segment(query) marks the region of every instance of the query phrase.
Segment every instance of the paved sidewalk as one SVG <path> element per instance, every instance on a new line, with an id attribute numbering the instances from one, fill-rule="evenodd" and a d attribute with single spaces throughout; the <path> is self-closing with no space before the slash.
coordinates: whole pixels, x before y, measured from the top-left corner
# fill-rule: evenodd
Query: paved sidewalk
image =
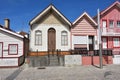
<path id="1" fill-rule="evenodd" d="M 104 68 L 102 69 L 96 68 L 98 67 L 90 66 L 84 66 L 68 67 L 46 67 L 46 69 L 31 68 L 25 69 L 19 74 L 20 75 L 16 77 L 16 80 L 120 80 L 120 65 L 107 65 L 109 66 L 104 66 Z"/>
<path id="2" fill-rule="evenodd" d="M 0 80 L 120 80 L 120 65 L 107 65 L 106 67 L 105 65 L 103 69 L 96 68 L 98 67 L 90 66 L 84 66 L 68 67 L 61 67 L 63 66 L 57 67 L 47 67 L 44 69 L 39 69 L 36 67 L 34 68 L 30 67 L 32 68 L 28 68 L 22 69 L 22 70 L 18 68 L 16 69 L 10 69 L 12 70 L 7 69 L 3 69 L 1 70 L 0 68 L 0 76 L 2 76 L 2 79 Z M 6 74 L 8 75 L 3 75 Z M 8 70 L 8 74 L 7 72 Z"/>

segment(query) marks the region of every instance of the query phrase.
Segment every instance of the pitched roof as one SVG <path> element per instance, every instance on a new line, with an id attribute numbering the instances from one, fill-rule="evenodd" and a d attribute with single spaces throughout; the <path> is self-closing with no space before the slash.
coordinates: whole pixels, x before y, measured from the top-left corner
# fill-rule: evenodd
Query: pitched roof
<path id="1" fill-rule="evenodd" d="M 1 24 L 0 26 L 0 30 L 5 32 L 16 36 L 22 38 L 23 38 L 25 37 L 9 29 L 4 28 Z"/>
<path id="2" fill-rule="evenodd" d="M 97 23 L 88 15 L 89 14 L 85 12 L 73 22 L 73 25 L 75 25 L 81 18 L 85 16 L 96 26 L 97 26 Z"/>
<path id="3" fill-rule="evenodd" d="M 37 20 L 38 20 L 44 15 L 46 14 L 44 13 L 50 12 L 48 11 L 52 10 L 58 14 L 68 25 L 71 25 L 71 23 L 59 10 L 55 8 L 56 7 L 52 4 L 50 4 L 47 8 L 40 13 L 29 22 L 30 25 L 34 24 Z"/>
<path id="4" fill-rule="evenodd" d="M 118 6 L 116 7 L 120 8 L 120 2 L 118 1 L 115 2 L 104 10 L 100 12 L 100 15 L 102 15 L 108 11 L 110 9 L 115 6 Z"/>

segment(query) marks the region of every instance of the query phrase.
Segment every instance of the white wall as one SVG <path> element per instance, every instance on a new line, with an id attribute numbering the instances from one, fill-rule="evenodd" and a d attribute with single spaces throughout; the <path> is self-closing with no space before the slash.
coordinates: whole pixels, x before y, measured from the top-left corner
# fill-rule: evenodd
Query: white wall
<path id="1" fill-rule="evenodd" d="M 23 55 L 23 39 L 21 38 L 19 38 L 10 34 L 7 33 L 0 30 L 0 42 L 3 42 L 3 57 L 18 57 L 22 55 Z M 8 55 L 8 45 L 11 44 L 18 44 L 18 55 Z"/>
<path id="2" fill-rule="evenodd" d="M 56 49 L 61 49 L 62 51 L 66 51 L 70 49 L 70 31 L 69 26 L 60 24 L 37 24 L 32 26 L 32 30 L 30 32 L 30 50 L 33 51 L 38 51 L 36 50 L 41 51 L 47 51 L 48 49 L 48 29 L 53 28 L 56 30 Z M 42 32 L 42 46 L 36 46 L 35 43 L 35 31 L 37 30 L 41 30 Z M 61 46 L 61 32 L 63 31 L 67 31 L 68 33 L 68 45 L 66 46 Z"/>
<path id="3" fill-rule="evenodd" d="M 113 62 L 113 64 L 120 64 L 120 55 L 114 55 Z"/>
<path id="4" fill-rule="evenodd" d="M 1 59 L 0 60 L 0 67 L 1 67 L 4 66 L 2 67 L 7 66 L 18 66 L 18 58 L 3 58 Z"/>

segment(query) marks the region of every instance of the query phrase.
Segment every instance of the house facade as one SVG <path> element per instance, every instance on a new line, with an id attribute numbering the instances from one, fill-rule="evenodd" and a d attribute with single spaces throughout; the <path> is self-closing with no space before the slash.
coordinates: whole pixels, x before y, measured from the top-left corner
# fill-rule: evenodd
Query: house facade
<path id="1" fill-rule="evenodd" d="M 24 38 L 24 37 L 16 33 L 9 28 L 9 19 L 5 19 L 5 24 L 4 28 L 3 26 L 0 26 L 0 67 L 16 67 L 21 65 L 24 61 L 24 40 L 23 42 Z"/>
<path id="2" fill-rule="evenodd" d="M 71 29 L 71 34 L 72 42 L 71 40 L 72 48 L 72 49 L 81 48 L 85 48 L 90 51 L 97 50 L 98 49 L 97 36 L 97 24 L 85 11 L 80 17 L 73 22 L 73 25 Z"/>
<path id="3" fill-rule="evenodd" d="M 120 54 L 120 2 L 118 1 L 115 2 L 110 6 L 101 12 L 100 13 L 100 25 L 102 33 L 102 48 L 105 49 L 112 49 L 114 55 L 115 54 Z"/>
<path id="4" fill-rule="evenodd" d="M 31 20 L 29 24 L 30 24 L 30 55 L 42 55 L 47 54 L 48 49 L 50 51 L 54 51 L 58 49 L 62 49 L 60 50 L 64 52 L 63 53 L 67 54 L 69 52 L 67 52 L 70 48 L 70 30 L 71 24 L 68 19 L 57 10 L 53 5 L 49 5 L 49 6 L 34 18 Z"/>

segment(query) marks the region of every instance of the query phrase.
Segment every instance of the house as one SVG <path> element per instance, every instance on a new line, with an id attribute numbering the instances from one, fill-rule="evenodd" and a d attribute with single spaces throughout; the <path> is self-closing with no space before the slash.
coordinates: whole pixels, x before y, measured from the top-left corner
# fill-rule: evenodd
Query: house
<path id="1" fill-rule="evenodd" d="M 98 49 L 97 36 L 97 24 L 85 11 L 80 17 L 73 22 L 73 25 L 71 29 L 71 34 L 72 42 L 71 40 L 72 49 L 86 48 L 86 49 L 90 51 L 97 50 Z"/>
<path id="2" fill-rule="evenodd" d="M 68 50 L 71 48 L 70 45 L 70 35 L 71 23 L 57 8 L 51 4 L 48 7 L 40 13 L 29 22 L 30 28 L 30 51 L 29 55 L 46 55 L 47 53 L 47 51 L 54 51 L 58 49 L 61 49 L 63 55 L 64 54 L 68 54 Z"/>
<path id="3" fill-rule="evenodd" d="M 100 12 L 100 26 L 102 33 L 102 48 L 105 49 L 112 49 L 114 55 L 115 54 L 120 54 L 120 2 L 118 1 L 115 2 L 107 8 L 104 10 Z"/>
<path id="4" fill-rule="evenodd" d="M 19 34 L 15 32 L 10 29 L 10 23 L 9 19 L 5 19 L 5 26 L 2 26 L 1 24 L 0 29 L 0 67 L 16 67 L 21 65 L 24 61 L 24 36 L 20 35 Z"/>

